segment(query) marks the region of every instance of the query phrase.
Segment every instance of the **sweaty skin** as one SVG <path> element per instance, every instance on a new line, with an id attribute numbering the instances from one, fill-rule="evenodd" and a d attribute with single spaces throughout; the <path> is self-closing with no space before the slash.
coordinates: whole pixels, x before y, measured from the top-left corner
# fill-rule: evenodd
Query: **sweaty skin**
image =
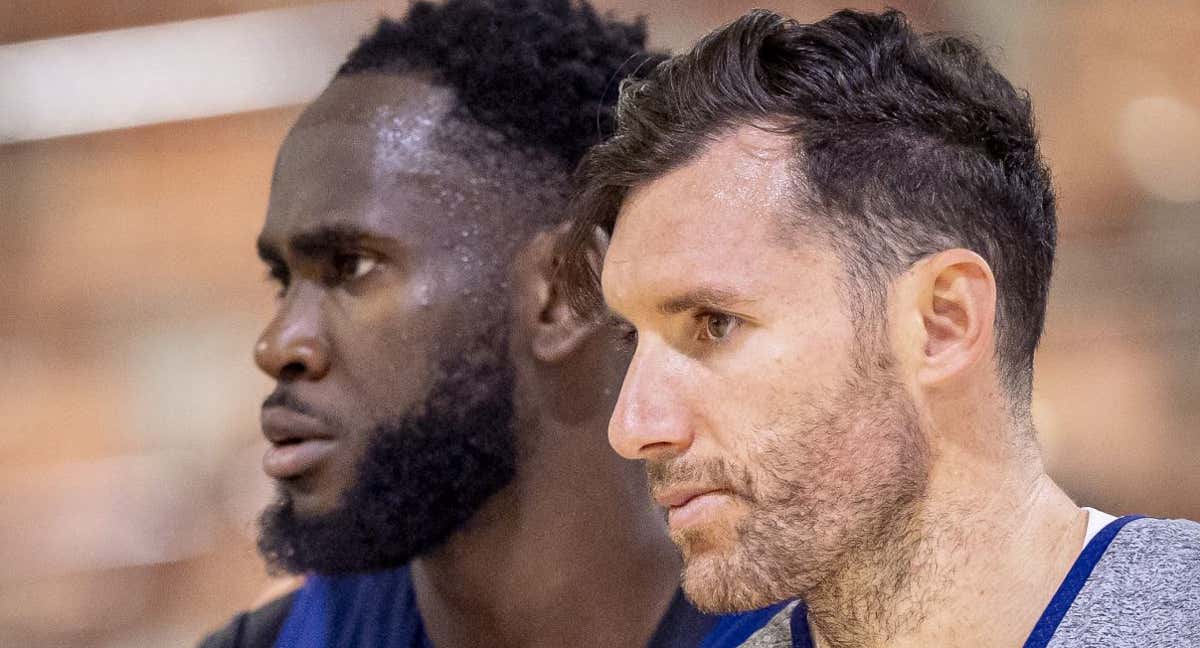
<path id="1" fill-rule="evenodd" d="M 470 278 L 446 244 L 451 223 L 427 215 L 447 213 L 453 201 L 462 215 L 479 214 L 489 198 L 484 186 L 448 181 L 451 172 L 467 175 L 463 161 L 421 148 L 433 119 L 450 109 L 448 92 L 427 92 L 417 101 L 379 106 L 383 83 L 356 83 L 366 93 L 351 105 L 359 112 L 339 113 L 329 110 L 349 84 L 339 83 L 304 115 L 282 146 L 273 182 L 267 219 L 259 239 L 259 247 L 274 273 L 284 272 L 288 286 L 276 315 L 261 336 L 255 359 L 268 374 L 282 378 L 289 370 L 305 372 L 291 378 L 291 393 L 325 425 L 317 425 L 334 442 L 324 461 L 282 484 L 291 492 L 301 514 L 330 511 L 347 485 L 364 445 L 365 433 L 375 421 L 400 416 L 421 402 L 429 386 L 432 363 L 446 345 L 465 338 L 469 321 L 461 295 L 469 288 Z M 416 132 L 403 139 L 379 138 L 374 134 L 382 122 Z"/>
<path id="2" fill-rule="evenodd" d="M 317 459 L 286 456 L 288 443 L 277 444 L 282 457 L 266 460 L 302 516 L 333 511 L 350 483 L 374 425 L 424 407 L 440 359 L 462 350 L 496 312 L 509 325 L 508 356 L 515 373 L 519 462 L 515 480 L 492 497 L 445 544 L 411 561 L 412 575 L 425 630 L 436 645 L 446 648 L 473 646 L 485 635 L 492 646 L 644 646 L 676 592 L 679 558 L 664 534 L 659 514 L 647 499 L 641 468 L 614 455 L 603 434 L 628 357 L 612 347 L 613 335 L 595 322 L 575 317 L 554 277 L 556 229 L 531 235 L 510 224 L 563 201 L 514 171 L 559 163 L 517 160 L 522 153 L 495 147 L 497 137 L 453 114 L 454 95 L 420 75 L 399 76 L 367 73 L 337 78 L 301 118 L 282 146 L 259 246 L 264 260 L 286 288 L 254 354 L 259 364 L 307 414 L 289 419 L 264 407 L 264 431 L 282 441 L 297 429 L 325 444 Z"/>

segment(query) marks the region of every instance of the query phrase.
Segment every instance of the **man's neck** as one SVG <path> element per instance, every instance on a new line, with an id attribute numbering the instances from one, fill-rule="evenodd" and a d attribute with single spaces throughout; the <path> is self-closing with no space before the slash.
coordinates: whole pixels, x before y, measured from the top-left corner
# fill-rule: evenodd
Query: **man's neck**
<path id="1" fill-rule="evenodd" d="M 808 596 L 810 626 L 818 648 L 938 646 L 1004 647 L 1022 644 L 1080 552 L 1088 517 L 1043 472 L 1039 462 L 978 460 L 949 451 L 941 454 L 932 475 L 927 497 L 913 515 L 910 528 L 894 542 L 858 559 Z"/>
<path id="2" fill-rule="evenodd" d="M 413 581 L 426 632 L 439 648 L 476 647 L 484 636 L 489 646 L 534 648 L 556 646 L 643 646 L 651 637 L 677 589 L 679 560 L 645 491 L 641 466 L 619 460 L 603 445 L 604 433 L 593 435 L 601 444 L 580 443 L 575 435 L 592 434 L 592 430 L 550 430 L 541 437 L 554 441 L 552 448 L 541 448 L 522 460 L 518 480 L 491 499 L 466 528 L 435 553 L 412 562 Z"/>

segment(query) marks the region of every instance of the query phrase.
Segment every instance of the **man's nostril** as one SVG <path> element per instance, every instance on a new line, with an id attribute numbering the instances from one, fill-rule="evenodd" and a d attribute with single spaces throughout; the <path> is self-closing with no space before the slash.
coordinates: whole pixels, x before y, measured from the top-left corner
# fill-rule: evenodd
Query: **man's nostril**
<path id="1" fill-rule="evenodd" d="M 295 380 L 302 376 L 307 370 L 304 364 L 298 361 L 294 361 L 287 364 L 281 369 L 279 379 L 282 380 Z"/>

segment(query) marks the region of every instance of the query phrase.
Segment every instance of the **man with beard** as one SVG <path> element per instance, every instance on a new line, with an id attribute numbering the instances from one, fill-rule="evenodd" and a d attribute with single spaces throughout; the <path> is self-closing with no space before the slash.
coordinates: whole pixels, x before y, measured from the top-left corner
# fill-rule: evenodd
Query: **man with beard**
<path id="1" fill-rule="evenodd" d="M 637 343 L 609 428 L 610 442 L 624 457 L 646 460 L 654 498 L 669 509 L 670 533 L 685 555 L 684 590 L 696 605 L 710 611 L 746 610 L 790 597 L 802 598 L 747 643 L 753 646 L 1028 646 L 1200 646 L 1200 525 L 1190 521 L 1111 516 L 1076 506 L 1044 472 L 1030 415 L 1033 355 L 1042 330 L 1056 234 L 1053 192 L 1033 128 L 1029 98 L 1012 87 L 974 46 L 956 37 L 914 34 L 901 14 L 842 12 L 810 26 L 761 10 L 748 14 L 622 89 L 617 132 L 582 162 L 577 221 L 565 261 L 585 313 L 603 296 Z M 587 246 L 600 229 L 613 237 L 597 278 Z"/>
<path id="2" fill-rule="evenodd" d="M 605 324 L 578 317 L 565 301 L 553 251 L 565 230 L 569 171 L 609 127 L 620 74 L 656 63 L 643 50 L 644 28 L 599 17 L 589 5 L 558 0 L 454 0 L 441 7 L 419 2 L 402 22 L 385 20 L 350 56 L 326 91 L 305 111 L 281 147 L 258 251 L 280 288 L 277 311 L 255 348 L 256 363 L 278 383 L 262 407 L 262 428 L 270 443 L 263 467 L 279 484 L 279 500 L 262 515 L 260 549 L 273 568 L 309 576 L 302 590 L 237 619 L 204 646 L 383 647 L 735 646 L 772 613 L 722 618 L 696 612 L 678 592 L 679 557 L 666 535 L 661 513 L 647 501 L 643 471 L 612 453 L 603 435 L 627 360 Z M 607 240 L 595 239 L 590 253 L 601 256 Z"/>

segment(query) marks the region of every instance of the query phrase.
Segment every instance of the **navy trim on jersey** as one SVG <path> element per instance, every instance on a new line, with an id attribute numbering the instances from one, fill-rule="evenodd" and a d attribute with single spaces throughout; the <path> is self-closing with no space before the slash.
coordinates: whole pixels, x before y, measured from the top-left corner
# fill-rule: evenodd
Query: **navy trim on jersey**
<path id="1" fill-rule="evenodd" d="M 785 601 L 766 608 L 744 613 L 721 616 L 712 630 L 708 634 L 699 648 L 734 648 L 739 646 L 755 632 L 762 627 L 784 608 L 789 602 Z"/>
<path id="2" fill-rule="evenodd" d="M 793 648 L 815 648 L 810 635 L 807 619 L 807 608 L 804 602 L 800 601 L 793 610 L 790 621 L 790 626 Z"/>
<path id="3" fill-rule="evenodd" d="M 1024 648 L 1045 648 L 1085 584 L 1096 565 L 1105 553 L 1113 539 L 1126 524 L 1144 516 L 1131 515 L 1122 517 L 1111 522 L 1098 532 L 1086 546 L 1070 570 L 1024 644 Z"/>

